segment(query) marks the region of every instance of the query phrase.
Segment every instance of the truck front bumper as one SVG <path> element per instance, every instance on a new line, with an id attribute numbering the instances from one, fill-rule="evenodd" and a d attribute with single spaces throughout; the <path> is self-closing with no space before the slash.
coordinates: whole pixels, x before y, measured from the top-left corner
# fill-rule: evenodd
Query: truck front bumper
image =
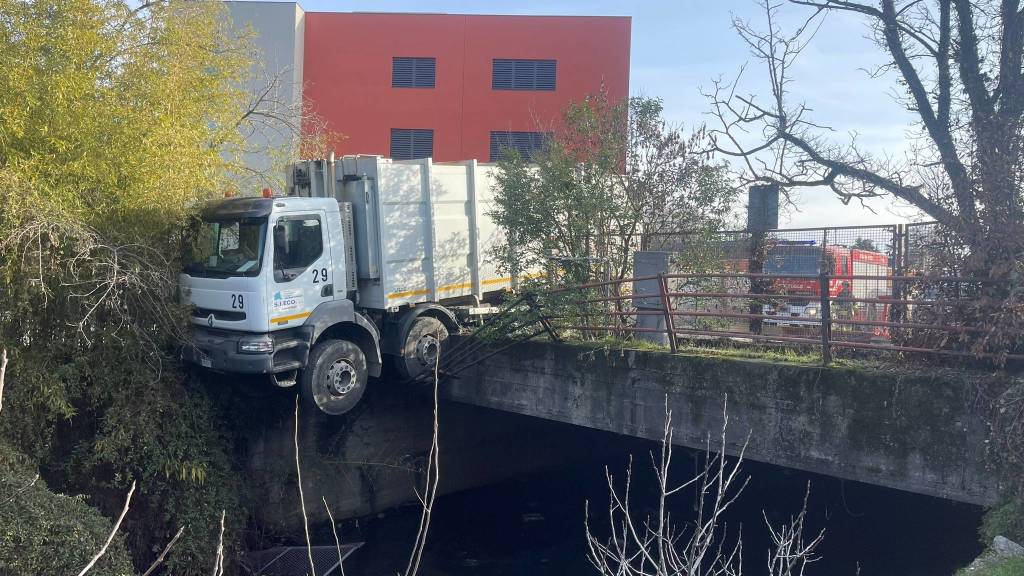
<path id="1" fill-rule="evenodd" d="M 183 346 L 181 356 L 185 362 L 218 372 L 246 374 L 271 374 L 304 368 L 308 359 L 310 334 L 308 330 L 301 328 L 265 334 L 236 332 L 193 326 L 192 335 L 192 342 Z M 273 342 L 273 352 L 259 353 L 244 353 L 239 350 L 243 342 L 268 342 Z"/>

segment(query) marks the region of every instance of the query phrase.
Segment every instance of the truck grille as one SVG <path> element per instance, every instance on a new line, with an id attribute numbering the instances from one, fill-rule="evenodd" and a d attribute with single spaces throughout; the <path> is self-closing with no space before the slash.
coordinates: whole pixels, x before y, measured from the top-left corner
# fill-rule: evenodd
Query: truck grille
<path id="1" fill-rule="evenodd" d="M 192 316 L 196 318 L 207 318 L 212 314 L 215 320 L 224 321 L 238 321 L 245 320 L 246 316 L 245 312 L 235 311 L 216 310 L 199 307 L 193 307 L 192 312 Z"/>

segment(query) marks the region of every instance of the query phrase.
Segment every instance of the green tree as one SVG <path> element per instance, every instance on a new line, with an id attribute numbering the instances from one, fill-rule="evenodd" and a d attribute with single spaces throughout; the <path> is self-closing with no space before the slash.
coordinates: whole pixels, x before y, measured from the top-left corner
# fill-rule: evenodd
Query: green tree
<path id="1" fill-rule="evenodd" d="M 879 251 L 873 240 L 869 238 L 865 238 L 858 236 L 854 242 L 850 247 L 857 249 L 876 252 Z"/>
<path id="2" fill-rule="evenodd" d="M 561 281 L 573 283 L 630 277 L 634 250 L 661 249 L 675 245 L 681 237 L 697 238 L 722 226 L 732 208 L 736 192 L 727 179 L 724 167 L 698 152 L 706 143 L 702 129 L 688 135 L 665 120 L 661 100 L 640 96 L 612 102 L 604 91 L 569 106 L 544 148 L 527 159 L 513 150 L 505 150 L 499 162 L 497 194 L 491 216 L 505 234 L 505 242 L 496 248 L 497 260 L 512 274 L 555 267 L 565 273 Z"/>
<path id="3" fill-rule="evenodd" d="M 0 0 L 0 295 L 0 347 L 11 348 L 12 364 L 0 436 L 33 461 L 56 492 L 81 493 L 109 516 L 119 510 L 126 487 L 135 479 L 139 487 L 123 530 L 137 565 L 144 565 L 181 525 L 188 526 L 168 561 L 179 574 L 205 573 L 213 557 L 220 511 L 229 508 L 229 538 L 238 537 L 240 495 L 232 468 L 232 443 L 218 407 L 203 386 L 190 387 L 176 365 L 175 356 L 187 316 L 173 304 L 182 234 L 200 202 L 235 185 L 244 136 L 266 115 L 253 113 L 248 86 L 250 42 L 229 32 L 224 5 L 218 2 L 98 0 Z"/>

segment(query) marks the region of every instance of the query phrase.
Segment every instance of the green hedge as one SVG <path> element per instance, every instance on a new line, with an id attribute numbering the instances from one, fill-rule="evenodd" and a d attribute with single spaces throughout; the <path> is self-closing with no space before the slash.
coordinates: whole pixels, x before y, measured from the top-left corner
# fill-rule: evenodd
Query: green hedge
<path id="1" fill-rule="evenodd" d="M 6 576 L 75 575 L 82 569 L 102 546 L 112 527 L 111 521 L 79 497 L 51 493 L 41 478 L 32 483 L 37 472 L 26 457 L 0 441 L 0 573 Z M 132 574 L 133 570 L 122 537 L 117 537 L 100 560 L 90 572 L 90 576 L 119 576 Z"/>

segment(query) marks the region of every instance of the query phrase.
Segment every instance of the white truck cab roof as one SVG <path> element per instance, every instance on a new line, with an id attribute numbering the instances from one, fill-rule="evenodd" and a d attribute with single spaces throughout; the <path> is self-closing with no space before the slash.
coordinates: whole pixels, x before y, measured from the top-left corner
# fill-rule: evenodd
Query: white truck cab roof
<path id="1" fill-rule="evenodd" d="M 202 212 L 202 218 L 209 221 L 250 218 L 268 217 L 275 208 L 279 211 L 313 209 L 337 209 L 337 201 L 330 198 L 288 197 L 281 196 L 268 198 L 258 197 L 239 197 L 227 198 L 215 202 L 206 207 Z"/>

